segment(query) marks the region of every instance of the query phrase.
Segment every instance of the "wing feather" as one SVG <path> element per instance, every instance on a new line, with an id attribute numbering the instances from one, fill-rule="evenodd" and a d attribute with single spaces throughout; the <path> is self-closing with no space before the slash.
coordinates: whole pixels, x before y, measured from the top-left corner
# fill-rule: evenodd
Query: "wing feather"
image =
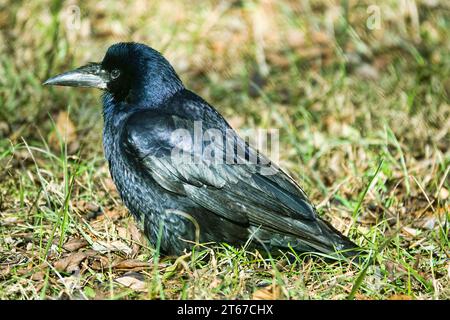
<path id="1" fill-rule="evenodd" d="M 168 191 L 187 196 L 194 202 L 220 216 L 236 223 L 259 225 L 283 233 L 296 235 L 303 234 L 307 235 L 321 233 L 316 224 L 308 222 L 316 220 L 314 208 L 309 202 L 304 193 L 293 180 L 277 167 L 264 158 L 262 163 L 250 163 L 237 152 L 238 148 L 245 148 L 247 156 L 254 156 L 257 152 L 236 135 L 234 142 L 238 143 L 234 156 L 235 163 L 218 163 L 216 159 L 208 159 L 189 143 L 176 145 L 167 135 L 180 128 L 192 133 L 195 124 L 191 120 L 171 115 L 160 114 L 152 116 L 152 121 L 147 121 L 144 127 L 141 122 L 127 126 L 126 140 L 129 149 L 134 154 L 144 155 L 141 159 L 142 164 L 155 181 Z M 218 153 L 223 152 L 223 144 L 217 144 L 209 140 L 208 147 Z M 275 170 L 274 175 L 263 175 L 260 170 L 272 165 Z M 152 123 L 157 123 L 158 130 L 156 133 Z M 174 148 L 178 148 L 180 152 L 176 153 L 172 152 Z M 145 126 L 149 130 L 142 130 Z"/>

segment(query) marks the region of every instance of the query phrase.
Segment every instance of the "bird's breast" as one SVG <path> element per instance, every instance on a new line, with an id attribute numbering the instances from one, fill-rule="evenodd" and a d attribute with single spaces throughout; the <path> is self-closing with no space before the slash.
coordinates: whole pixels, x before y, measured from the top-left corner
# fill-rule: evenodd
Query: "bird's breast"
<path id="1" fill-rule="evenodd" d="M 149 218 L 158 206 L 155 202 L 155 198 L 150 185 L 143 172 L 137 170 L 138 166 L 130 162 L 120 144 L 120 128 L 116 128 L 109 123 L 105 123 L 105 127 L 103 135 L 103 145 L 105 157 L 108 163 L 110 173 L 121 199 L 133 215 L 140 221 L 144 220 Z"/>

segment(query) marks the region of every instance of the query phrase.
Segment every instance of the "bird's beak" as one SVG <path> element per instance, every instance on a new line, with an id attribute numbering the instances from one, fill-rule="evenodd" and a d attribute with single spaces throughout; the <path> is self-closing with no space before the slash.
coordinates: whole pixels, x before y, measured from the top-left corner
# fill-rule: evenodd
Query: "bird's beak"
<path id="1" fill-rule="evenodd" d="M 110 79 L 109 73 L 101 68 L 101 63 L 91 63 L 89 65 L 83 66 L 71 71 L 66 72 L 50 78 L 46 80 L 43 84 L 46 85 L 72 86 L 73 87 L 92 87 L 102 89 L 107 89 L 107 84 Z"/>

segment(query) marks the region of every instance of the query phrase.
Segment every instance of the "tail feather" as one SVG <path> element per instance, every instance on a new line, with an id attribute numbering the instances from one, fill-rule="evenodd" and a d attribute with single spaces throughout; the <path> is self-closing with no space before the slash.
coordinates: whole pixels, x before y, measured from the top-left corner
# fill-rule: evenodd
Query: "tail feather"
<path id="1" fill-rule="evenodd" d="M 331 224 L 326 221 L 319 218 L 316 222 L 319 224 L 323 234 L 325 238 L 329 239 L 327 250 L 328 252 L 323 253 L 333 253 L 338 252 L 345 257 L 350 258 L 360 255 L 360 248 L 347 237 L 337 230 Z"/>
<path id="2" fill-rule="evenodd" d="M 315 230 L 321 230 L 317 233 L 313 234 L 286 234 L 277 232 L 273 230 L 266 230 L 262 229 L 254 230 L 255 239 L 269 251 L 275 251 L 278 249 L 284 249 L 291 248 L 299 253 L 310 252 L 317 252 L 332 256 L 338 259 L 343 257 L 346 258 L 354 258 L 360 254 L 360 248 L 347 237 L 342 234 L 327 222 L 319 218 L 314 222 L 319 227 Z"/>

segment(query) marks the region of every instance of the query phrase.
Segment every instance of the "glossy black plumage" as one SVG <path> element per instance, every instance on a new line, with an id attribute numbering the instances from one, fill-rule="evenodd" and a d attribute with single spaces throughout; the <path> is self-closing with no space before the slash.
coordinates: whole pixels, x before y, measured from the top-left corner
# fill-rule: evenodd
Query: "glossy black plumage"
<path id="1" fill-rule="evenodd" d="M 312 251 L 330 254 L 337 250 L 348 250 L 343 255 L 354 256 L 356 246 L 348 239 L 319 217 L 303 190 L 284 172 L 241 140 L 219 113 L 200 97 L 186 89 L 170 64 L 156 51 L 142 44 L 120 43 L 110 47 L 96 73 L 104 82 L 107 88 L 103 98 L 104 127 L 103 142 L 105 154 L 112 177 L 125 204 L 140 223 L 150 241 L 154 244 L 161 236 L 161 251 L 167 254 L 180 254 L 196 243 L 224 242 L 240 246 L 246 244 L 251 237 L 249 245 L 274 250 L 288 251 L 290 247 L 298 251 Z M 199 122 L 204 133 L 209 129 L 215 129 L 222 134 L 222 140 L 202 141 L 200 147 L 183 139 L 175 133 L 182 129 L 193 136 Z M 212 150 L 217 159 L 225 159 L 225 150 L 233 150 L 231 161 L 217 163 L 205 157 L 204 149 Z M 67 85 L 58 76 L 48 80 L 48 84 Z M 85 81 L 79 86 L 88 86 Z M 249 163 L 248 159 L 259 159 Z M 96 78 L 95 86 L 100 87 Z"/>

